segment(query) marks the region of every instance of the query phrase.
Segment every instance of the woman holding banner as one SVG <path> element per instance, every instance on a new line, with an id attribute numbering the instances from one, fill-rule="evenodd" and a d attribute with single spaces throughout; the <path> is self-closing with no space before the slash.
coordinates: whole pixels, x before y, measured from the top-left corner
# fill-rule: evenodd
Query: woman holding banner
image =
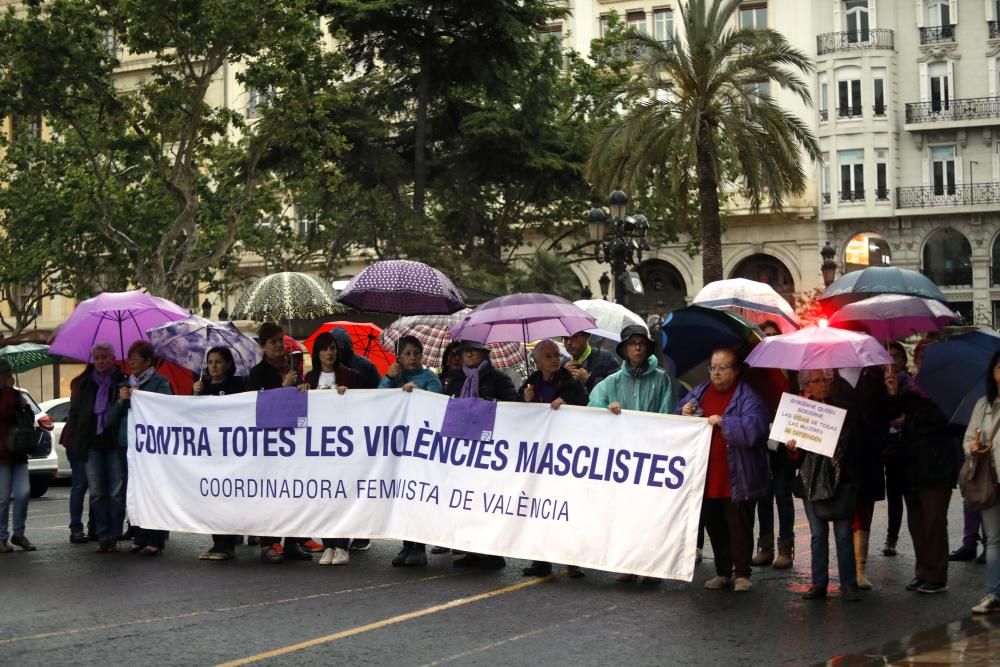
<path id="1" fill-rule="evenodd" d="M 575 378 L 571 370 L 561 366 L 562 360 L 558 347 L 551 339 L 544 339 L 536 344 L 532 352 L 537 370 L 528 377 L 517 392 L 525 403 L 546 403 L 554 410 L 565 404 L 581 406 L 587 406 L 588 394 L 583 384 Z M 534 561 L 522 571 L 525 576 L 546 576 L 552 573 L 552 563 L 545 561 Z M 577 578 L 584 576 L 584 572 L 579 566 L 567 565 L 567 573 L 570 578 Z"/>
<path id="2" fill-rule="evenodd" d="M 245 391 L 245 379 L 235 374 L 236 370 L 233 355 L 229 348 L 220 346 L 210 349 L 206 356 L 206 372 L 193 386 L 193 394 L 197 396 L 220 396 L 236 394 Z M 234 558 L 238 535 L 212 534 L 213 546 L 199 556 L 199 560 L 222 561 Z"/>
<path id="3" fill-rule="evenodd" d="M 757 499 L 767 496 L 769 481 L 766 443 L 769 420 L 767 407 L 743 379 L 745 372 L 735 349 L 721 346 L 712 352 L 709 366 L 710 380 L 698 386 L 681 401 L 680 414 L 687 416 L 707 416 L 708 423 L 713 426 L 703 506 L 703 519 L 711 541 L 715 558 L 716 576 L 705 582 L 705 588 L 714 590 L 731 587 L 736 592 L 750 591 L 752 587 L 750 580 L 755 506 Z"/>
<path id="4" fill-rule="evenodd" d="M 397 343 L 396 350 L 397 361 L 389 367 L 379 386 L 380 389 L 401 389 L 407 392 L 412 392 L 414 388 L 435 393 L 443 393 L 443 386 L 436 373 L 423 366 L 423 344 L 414 336 L 402 336 Z M 394 567 L 409 566 L 427 566 L 426 544 L 404 540 L 402 549 L 391 562 Z"/>
<path id="5" fill-rule="evenodd" d="M 349 388 L 360 388 L 363 384 L 362 375 L 357 371 L 346 366 L 342 361 L 344 357 L 341 343 L 331 332 L 323 332 L 316 337 L 312 350 L 313 368 L 306 376 L 305 383 L 312 390 L 334 390 L 342 394 Z M 350 538 L 321 538 L 324 549 L 319 561 L 320 566 L 349 564 L 349 550 Z"/>

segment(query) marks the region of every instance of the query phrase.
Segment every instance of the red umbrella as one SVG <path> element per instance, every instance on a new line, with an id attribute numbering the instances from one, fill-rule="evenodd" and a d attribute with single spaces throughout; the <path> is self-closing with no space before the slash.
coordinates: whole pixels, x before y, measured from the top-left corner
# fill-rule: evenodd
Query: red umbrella
<path id="1" fill-rule="evenodd" d="M 386 349 L 378 341 L 383 329 L 372 323 L 362 323 L 343 321 L 334 321 L 323 324 L 305 340 L 304 344 L 311 354 L 316 337 L 321 333 L 328 332 L 335 328 L 340 327 L 346 330 L 350 336 L 355 353 L 369 359 L 378 369 L 380 374 L 384 375 L 390 366 L 397 360 L 394 353 Z"/>

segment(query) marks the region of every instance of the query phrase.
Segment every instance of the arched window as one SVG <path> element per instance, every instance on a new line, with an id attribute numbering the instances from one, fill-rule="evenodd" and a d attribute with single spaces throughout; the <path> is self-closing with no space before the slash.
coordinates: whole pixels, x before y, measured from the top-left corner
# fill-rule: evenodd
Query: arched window
<path id="1" fill-rule="evenodd" d="M 859 270 L 870 267 L 882 267 L 891 265 L 891 250 L 889 244 L 878 234 L 871 232 L 864 232 L 853 237 L 845 248 L 843 260 L 843 273 Z"/>
<path id="2" fill-rule="evenodd" d="M 939 286 L 971 286 L 972 280 L 971 244 L 963 234 L 953 229 L 944 229 L 934 232 L 926 241 L 923 251 L 923 273 Z"/>
<path id="3" fill-rule="evenodd" d="M 731 273 L 730 278 L 743 278 L 768 284 L 794 307 L 795 303 L 796 290 L 793 278 L 789 270 L 781 261 L 774 257 L 766 254 L 754 254 L 741 261 Z"/>
<path id="4" fill-rule="evenodd" d="M 669 262 L 659 259 L 650 259 L 636 267 L 644 288 L 644 294 L 625 294 L 624 305 L 645 319 L 654 315 L 662 316 L 669 311 L 686 306 L 687 287 L 681 273 Z"/>

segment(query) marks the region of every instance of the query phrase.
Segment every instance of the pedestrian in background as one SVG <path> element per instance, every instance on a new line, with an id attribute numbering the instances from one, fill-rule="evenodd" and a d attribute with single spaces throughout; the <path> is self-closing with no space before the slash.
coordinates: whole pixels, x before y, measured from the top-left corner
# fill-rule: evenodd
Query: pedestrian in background
<path id="1" fill-rule="evenodd" d="M 611 354 L 602 350 L 594 349 L 590 344 L 590 334 L 585 331 L 580 331 L 565 339 L 563 343 L 570 358 L 564 365 L 570 372 L 575 380 L 581 382 L 588 393 L 598 384 L 606 378 L 619 370 L 621 361 Z"/>
<path id="2" fill-rule="evenodd" d="M 904 511 L 905 469 L 898 452 L 902 446 L 901 435 L 904 418 L 900 416 L 891 420 L 882 457 L 885 480 L 885 491 L 887 503 L 887 529 L 883 552 L 883 556 L 892 557 L 897 555 L 896 549 Z M 894 341 L 889 344 L 887 348 L 893 360 L 891 371 L 895 374 L 898 389 L 902 390 L 910 382 L 910 375 L 907 368 L 908 356 L 905 348 L 898 342 Z"/>
<path id="3" fill-rule="evenodd" d="M 29 541 L 25 534 L 28 505 L 30 496 L 30 485 L 27 453 L 15 454 L 9 452 L 6 445 L 9 433 L 14 426 L 14 418 L 17 411 L 26 407 L 24 398 L 15 387 L 15 382 L 11 367 L 6 361 L 0 360 L 0 553 L 8 553 L 14 550 L 11 545 L 19 547 L 26 551 L 35 551 L 36 547 Z"/>

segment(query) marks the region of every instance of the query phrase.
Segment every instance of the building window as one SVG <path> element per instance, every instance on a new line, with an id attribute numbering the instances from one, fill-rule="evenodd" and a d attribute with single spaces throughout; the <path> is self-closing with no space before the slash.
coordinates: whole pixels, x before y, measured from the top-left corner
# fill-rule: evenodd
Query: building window
<path id="1" fill-rule="evenodd" d="M 926 22 L 928 27 L 920 29 L 920 44 L 927 44 L 954 41 L 955 34 L 954 29 L 954 14 L 951 4 L 952 0 L 929 0 L 926 5 Z"/>
<path id="2" fill-rule="evenodd" d="M 599 22 L 599 38 L 606 38 L 609 24 L 609 16 L 605 14 L 600 16 L 598 20 Z"/>
<path id="3" fill-rule="evenodd" d="M 874 105 L 873 109 L 875 117 L 885 117 L 886 113 L 885 88 L 884 79 L 880 78 L 876 78 L 874 81 Z"/>
<path id="4" fill-rule="evenodd" d="M 819 81 L 819 112 L 820 122 L 824 122 L 828 121 L 829 97 L 828 83 L 825 75 L 821 75 Z"/>
<path id="5" fill-rule="evenodd" d="M 838 151 L 838 163 L 840 167 L 840 201 L 844 202 L 855 201 L 864 201 L 864 149 L 854 150 Z"/>
<path id="6" fill-rule="evenodd" d="M 743 86 L 744 93 L 749 98 L 750 102 L 755 104 L 760 102 L 762 97 L 770 97 L 770 81 L 762 81 L 760 82 L 754 82 Z"/>
<path id="7" fill-rule="evenodd" d="M 931 162 L 931 177 L 934 196 L 954 195 L 956 191 L 956 171 L 955 166 L 956 150 L 955 146 L 936 146 L 930 148 Z"/>
<path id="8" fill-rule="evenodd" d="M 852 80 L 844 80 L 838 81 L 838 117 L 843 118 L 860 117 L 862 114 L 861 80 L 856 79 Z"/>
<path id="9" fill-rule="evenodd" d="M 829 153 L 823 153 L 821 157 L 823 162 L 821 173 L 821 197 L 823 205 L 829 205 L 831 201 L 831 197 L 830 193 L 831 189 L 831 171 L 829 159 Z"/>
<path id="10" fill-rule="evenodd" d="M 666 45 L 673 41 L 673 13 L 671 9 L 655 9 L 653 13 L 654 33 L 654 38 L 662 44 Z"/>
<path id="11" fill-rule="evenodd" d="M 968 286 L 972 284 L 971 245 L 967 238 L 960 232 L 950 228 L 936 231 L 927 241 L 923 250 L 923 273 L 939 286 Z"/>
<path id="12" fill-rule="evenodd" d="M 248 92 L 248 101 L 246 109 L 246 117 L 252 119 L 261 117 L 261 107 L 266 101 L 266 96 L 261 92 L 255 89 L 250 89 Z"/>
<path id="13" fill-rule="evenodd" d="M 889 192 L 887 182 L 887 174 L 888 150 L 881 149 L 875 151 L 876 161 L 876 201 L 889 201 Z"/>
<path id="14" fill-rule="evenodd" d="M 13 143 L 23 138 L 31 140 L 37 140 L 41 138 L 42 122 L 42 118 L 40 114 L 30 116 L 24 116 L 12 115 L 10 120 L 11 128 L 10 141 Z"/>
<path id="15" fill-rule="evenodd" d="M 741 5 L 739 16 L 739 24 L 741 29 L 757 29 L 766 28 L 768 24 L 767 19 L 767 2 L 755 2 Z"/>
<path id="16" fill-rule="evenodd" d="M 845 31 L 847 34 L 847 42 L 852 43 L 865 42 L 869 41 L 869 5 L 868 0 L 845 0 L 844 4 L 845 18 Z"/>
<path id="17" fill-rule="evenodd" d="M 928 73 L 931 108 L 932 112 L 938 113 L 949 110 L 951 105 L 950 98 L 950 83 L 948 73 L 948 65 L 944 62 L 936 62 L 930 64 L 928 68 Z"/>
<path id="18" fill-rule="evenodd" d="M 637 32 L 647 32 L 646 21 L 646 14 L 642 11 L 628 11 L 626 15 L 626 22 L 628 28 Z"/>
<path id="19" fill-rule="evenodd" d="M 889 244 L 881 235 L 871 232 L 866 232 L 854 236 L 845 247 L 844 258 L 844 274 L 870 267 L 880 267 L 891 266 L 891 250 Z"/>

